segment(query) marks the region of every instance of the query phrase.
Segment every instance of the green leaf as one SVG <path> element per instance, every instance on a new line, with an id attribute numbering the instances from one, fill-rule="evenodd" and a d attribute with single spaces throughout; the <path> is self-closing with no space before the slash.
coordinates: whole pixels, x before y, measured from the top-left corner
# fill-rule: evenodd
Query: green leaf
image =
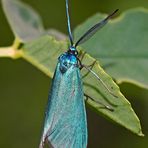
<path id="1" fill-rule="evenodd" d="M 67 50 L 68 46 L 67 42 L 61 42 L 57 41 L 51 37 L 47 36 L 31 42 L 26 42 L 36 38 L 44 34 L 45 34 L 41 21 L 37 13 L 28 6 L 16 0 L 10 1 L 12 0 L 2 0 L 3 7 L 6 15 L 14 33 L 16 38 L 18 38 L 18 44 L 12 46 L 11 50 L 7 49 L 8 53 L 12 53 L 9 57 L 15 57 L 16 54 L 18 57 L 22 57 L 34 65 L 41 70 L 50 77 L 53 76 L 57 61 L 60 54 Z M 89 72 L 85 69 L 82 69 L 82 73 L 84 85 L 84 92 L 91 96 L 95 101 L 88 99 L 87 102 L 96 112 L 101 114 L 107 118 L 117 123 L 136 134 L 140 136 L 143 136 L 141 129 L 140 122 L 138 118 L 132 108 L 130 104 L 126 99 L 121 93 L 118 86 L 114 82 L 111 77 L 106 74 L 100 66 L 97 61 L 94 65 L 92 70 L 100 77 L 104 84 L 104 85 L 98 80 Z M 95 59 L 86 54 L 83 57 L 82 63 L 86 65 L 90 65 L 90 64 L 94 63 Z M 104 108 L 101 104 L 96 102 L 100 102 L 108 106 L 114 110 L 114 112 Z M 66 37 L 59 35 L 59 33 L 54 31 L 49 33 L 54 34 L 60 39 Z M 20 44 L 19 40 L 26 43 L 20 48 L 22 49 L 17 50 L 19 44 Z M 80 57 L 82 57 L 83 51 L 79 49 Z M 3 57 L 5 54 L 4 49 L 0 49 L 3 51 Z M 93 45 L 89 47 L 95 47 L 95 44 L 91 44 Z M 95 56 L 99 52 L 94 52 Z M 99 18 L 103 17 L 101 14 Z M 85 29 L 85 26 L 81 30 Z M 92 20 L 95 21 L 94 17 Z M 11 52 L 15 51 L 14 53 Z"/>
<path id="2" fill-rule="evenodd" d="M 2 4 L 4 12 L 7 18 L 13 32 L 16 38 L 18 38 L 23 42 L 29 41 L 34 39 L 40 36 L 44 33 L 44 31 L 43 27 L 42 22 L 39 15 L 29 6 L 25 4 L 24 3 L 17 0 L 2 0 Z"/>
<path id="3" fill-rule="evenodd" d="M 96 73 L 103 81 L 108 88 L 115 96 L 109 93 L 109 91 L 90 73 L 85 69 L 82 69 L 82 73 L 84 85 L 84 90 L 85 92 L 96 100 L 103 103 L 104 104 L 109 106 L 115 111 L 111 111 L 102 107 L 103 106 L 91 100 L 87 100 L 87 103 L 97 112 L 102 114 L 102 115 L 119 124 L 136 134 L 140 136 L 142 136 L 143 135 L 141 129 L 140 123 L 138 118 L 132 108 L 130 104 L 121 93 L 118 86 L 114 83 L 110 76 L 105 73 L 101 67 L 100 67 L 98 62 L 96 62 L 93 67 L 93 69 Z M 39 39 L 35 41 L 28 43 L 27 43 L 22 47 L 21 52 L 22 57 L 34 65 L 46 74 L 51 77 L 53 75 L 59 55 L 64 52 L 68 49 L 68 44 L 64 42 L 59 42 L 52 38 L 53 37 L 46 36 L 44 37 Z M 82 61 L 83 64 L 88 65 L 92 64 L 92 63 L 96 60 L 89 56 L 90 55 L 85 54 Z M 82 55 L 82 51 L 79 51 L 80 55 L 79 55 L 81 59 Z"/>
<path id="4" fill-rule="evenodd" d="M 148 67 L 147 69 L 148 61 L 148 10 L 141 8 L 133 9 L 125 12 L 120 16 L 112 20 L 103 28 L 94 35 L 89 41 L 82 45 L 82 46 L 86 52 L 96 59 L 99 60 L 104 69 L 119 83 L 123 82 L 131 82 L 145 88 L 148 88 Z M 100 20 L 102 20 L 106 15 L 101 14 L 97 14 L 90 18 L 84 23 L 76 28 L 75 35 L 77 39 L 91 26 Z"/>

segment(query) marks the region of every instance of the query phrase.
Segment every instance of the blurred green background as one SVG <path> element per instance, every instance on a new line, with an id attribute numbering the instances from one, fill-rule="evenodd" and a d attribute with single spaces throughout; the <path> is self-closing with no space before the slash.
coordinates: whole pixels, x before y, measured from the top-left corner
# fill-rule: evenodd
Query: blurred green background
<path id="1" fill-rule="evenodd" d="M 48 91 L 50 84 L 51 79 L 42 73 L 37 69 L 25 61 L 20 59 L 18 60 L 4 59 L 0 59 L 0 130 L 0 148 L 37 148 L 39 143 L 43 121 L 44 110 L 47 102 Z M 88 148 L 108 148 L 106 147 L 115 148 L 132 148 L 130 147 L 139 148 L 148 148 L 148 140 L 147 136 L 148 132 L 148 120 L 147 116 L 148 112 L 148 90 L 145 90 L 131 84 L 125 84 L 120 85 L 121 90 L 126 97 L 128 98 L 141 121 L 143 131 L 146 136 L 143 138 L 135 135 L 116 125 L 109 122 L 88 108 L 87 109 L 88 119 L 89 137 L 89 141 Z M 138 7 L 142 6 L 148 9 L 148 2 L 145 0 L 131 0 L 127 1 L 123 0 L 111 0 L 113 1 L 105 0 L 104 1 L 98 0 L 71 0 L 71 14 L 73 27 L 74 27 L 84 21 L 90 16 L 97 12 L 101 12 L 108 13 L 117 8 L 119 8 L 121 13 L 125 10 L 131 8 Z M 62 32 L 66 33 L 66 29 L 65 4 L 65 0 L 23 0 L 37 10 L 43 19 L 44 24 L 46 28 L 55 28 Z M 5 17 L 0 4 L 0 46 L 7 46 L 12 44 L 14 38 Z"/>

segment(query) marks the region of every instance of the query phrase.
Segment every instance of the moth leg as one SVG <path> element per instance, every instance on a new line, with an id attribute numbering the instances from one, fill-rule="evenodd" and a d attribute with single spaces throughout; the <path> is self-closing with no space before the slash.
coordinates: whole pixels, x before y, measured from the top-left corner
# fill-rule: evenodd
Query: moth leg
<path id="1" fill-rule="evenodd" d="M 86 53 L 86 51 L 82 52 L 81 50 L 79 57 L 79 60 L 82 61 Z"/>
<path id="2" fill-rule="evenodd" d="M 96 59 L 93 63 L 87 66 L 89 68 L 92 70 L 96 62 Z M 86 77 L 90 72 L 89 70 L 85 75 L 82 76 L 82 79 Z M 82 67 L 83 68 L 84 68 L 83 64 Z"/>
<path id="3" fill-rule="evenodd" d="M 78 59 L 80 71 L 83 67 L 84 69 L 84 66 L 81 61 L 82 61 L 86 53 L 87 52 L 84 52 L 79 60 L 79 57 Z M 96 60 L 91 64 L 86 66 L 85 64 L 85 66 L 91 69 L 92 69 L 96 62 Z"/>
<path id="4" fill-rule="evenodd" d="M 81 63 L 83 68 L 84 68 L 89 72 L 101 82 L 104 87 L 110 94 L 116 98 L 117 98 L 119 97 L 114 94 L 112 92 L 108 87 L 103 81 L 92 69 L 92 68 L 87 67 L 89 66 L 84 65 Z"/>
<path id="5" fill-rule="evenodd" d="M 82 64 L 82 62 L 81 62 L 84 57 L 86 53 L 85 51 L 82 55 L 82 58 L 80 59 L 78 58 L 79 65 L 79 69 L 82 70 L 84 68 L 88 71 L 82 78 L 86 77 L 89 73 L 93 74 L 102 84 L 104 87 L 110 94 L 116 98 L 119 98 L 117 96 L 112 93 L 112 92 L 108 87 L 98 75 L 92 70 L 96 62 L 96 60 L 91 64 L 87 66 L 87 65 Z"/>
<path id="6" fill-rule="evenodd" d="M 84 94 L 85 98 L 86 96 L 86 102 L 89 98 L 90 99 L 95 102 L 101 105 L 102 105 L 102 107 L 109 110 L 110 111 L 114 111 L 114 109 L 109 106 L 104 104 L 101 102 L 97 100 L 96 100 L 90 96 L 85 93 Z"/>
<path id="7" fill-rule="evenodd" d="M 83 60 L 86 53 L 87 52 L 81 52 L 79 56 L 80 57 L 77 57 L 79 67 L 80 71 L 83 67 L 82 60 Z"/>

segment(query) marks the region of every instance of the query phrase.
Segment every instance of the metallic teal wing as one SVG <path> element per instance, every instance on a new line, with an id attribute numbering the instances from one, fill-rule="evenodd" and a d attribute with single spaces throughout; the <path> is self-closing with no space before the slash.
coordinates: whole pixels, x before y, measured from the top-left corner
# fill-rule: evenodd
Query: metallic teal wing
<path id="1" fill-rule="evenodd" d="M 53 80 L 50 93 L 49 92 L 49 97 L 47 109 L 46 111 L 44 127 L 41 141 L 40 148 L 43 148 L 45 141 L 47 141 L 55 148 L 86 148 L 87 146 L 87 125 L 85 107 L 83 95 L 83 90 L 80 72 L 78 67 L 74 65 L 72 65 L 63 73 L 61 72 L 60 65 L 62 63 L 58 63 L 56 69 Z"/>

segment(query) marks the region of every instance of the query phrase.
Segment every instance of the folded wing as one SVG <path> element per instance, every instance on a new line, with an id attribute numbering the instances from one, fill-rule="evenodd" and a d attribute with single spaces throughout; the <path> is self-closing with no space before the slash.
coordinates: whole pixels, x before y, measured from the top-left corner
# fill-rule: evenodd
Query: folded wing
<path id="1" fill-rule="evenodd" d="M 41 141 L 40 148 L 42 148 L 46 140 L 55 148 L 86 148 L 87 146 L 87 126 L 86 117 L 85 106 L 83 96 L 83 91 L 81 78 L 79 68 L 73 65 L 64 73 L 62 74 L 59 69 L 59 62 L 57 65 L 51 88 L 51 91 L 49 95 L 48 106 L 46 111 L 46 115 L 45 120 L 43 133 Z"/>

